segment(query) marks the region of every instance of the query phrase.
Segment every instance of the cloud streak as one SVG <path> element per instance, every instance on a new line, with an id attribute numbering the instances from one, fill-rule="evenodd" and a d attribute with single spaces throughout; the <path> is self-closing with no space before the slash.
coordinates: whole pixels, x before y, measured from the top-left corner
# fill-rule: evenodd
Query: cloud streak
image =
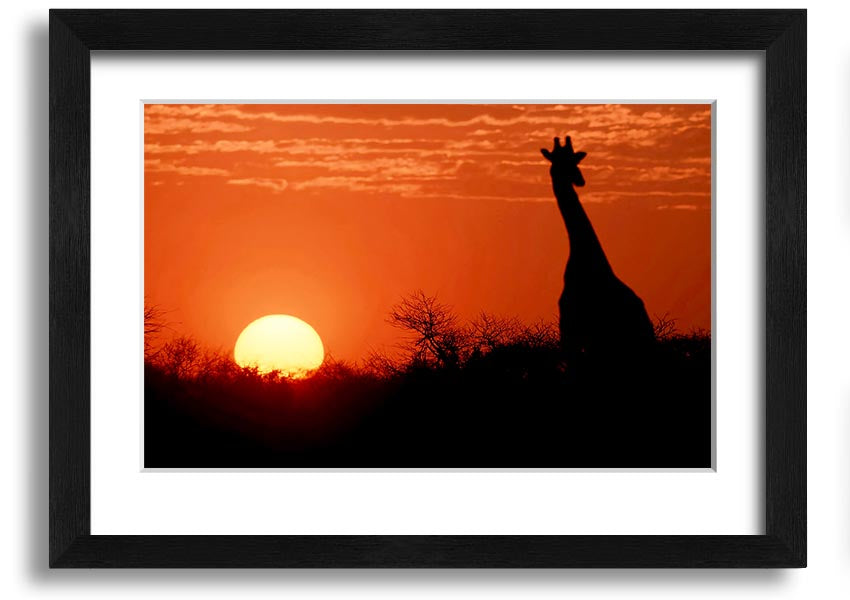
<path id="1" fill-rule="evenodd" d="M 229 175 L 229 171 L 220 168 L 216 168 L 199 166 L 190 166 L 179 164 L 163 162 L 161 159 L 145 159 L 145 172 L 150 174 L 163 173 L 174 173 L 187 176 L 225 176 Z"/>
<path id="2" fill-rule="evenodd" d="M 201 175 L 229 177 L 223 183 L 297 196 L 331 193 L 369 194 L 402 198 L 467 198 L 533 202 L 551 198 L 547 165 L 538 152 L 555 136 L 570 132 L 577 147 L 589 153 L 582 166 L 589 182 L 581 197 L 590 202 L 632 202 L 642 197 L 669 211 L 674 206 L 709 206 L 710 200 L 711 159 L 710 154 L 711 111 L 709 105 L 453 105 L 451 111 L 436 105 L 196 105 L 164 104 L 145 107 L 145 142 L 146 170 L 167 184 Z M 674 203 L 662 198 L 688 198 Z"/>
<path id="3" fill-rule="evenodd" d="M 255 186 L 268 189 L 277 194 L 285 191 L 289 186 L 288 180 L 282 179 L 260 178 L 245 178 L 243 179 L 230 179 L 226 182 L 231 185 L 240 186 Z"/>

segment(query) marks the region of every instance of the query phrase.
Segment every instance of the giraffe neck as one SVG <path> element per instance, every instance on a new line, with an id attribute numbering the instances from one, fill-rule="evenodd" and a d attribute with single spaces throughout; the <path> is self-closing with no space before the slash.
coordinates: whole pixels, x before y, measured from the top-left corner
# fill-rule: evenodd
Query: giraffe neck
<path id="1" fill-rule="evenodd" d="M 592 225 L 582 205 L 574 188 L 571 184 L 559 186 L 555 191 L 558 205 L 566 227 L 570 242 L 570 262 L 574 261 L 599 273 L 612 273 L 612 270 Z"/>

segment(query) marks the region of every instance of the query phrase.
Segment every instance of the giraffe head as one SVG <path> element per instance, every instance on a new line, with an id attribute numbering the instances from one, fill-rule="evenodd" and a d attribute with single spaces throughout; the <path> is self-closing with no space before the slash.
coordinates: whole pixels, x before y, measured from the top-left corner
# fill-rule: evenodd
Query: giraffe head
<path id="1" fill-rule="evenodd" d="M 570 136 L 567 136 L 562 147 L 559 137 L 554 137 L 554 145 L 552 150 L 540 149 L 543 156 L 551 163 L 550 174 L 554 180 L 580 187 L 586 184 L 578 165 L 586 157 L 586 152 L 574 152 Z"/>

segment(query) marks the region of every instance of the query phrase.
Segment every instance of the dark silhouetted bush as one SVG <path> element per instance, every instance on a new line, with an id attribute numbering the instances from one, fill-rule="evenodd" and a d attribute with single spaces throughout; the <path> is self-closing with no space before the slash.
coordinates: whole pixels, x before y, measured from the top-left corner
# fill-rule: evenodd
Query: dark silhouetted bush
<path id="1" fill-rule="evenodd" d="M 419 291 L 394 306 L 387 320 L 402 331 L 402 343 L 389 351 L 376 351 L 358 365 L 328 358 L 308 379 L 290 380 L 276 372 L 265 374 L 236 365 L 229 355 L 206 349 L 190 338 L 176 337 L 162 344 L 145 361 L 145 466 L 152 467 L 706 467 L 711 465 L 711 337 L 706 331 L 680 332 L 666 315 L 656 323 L 657 347 L 651 356 L 642 357 L 633 371 L 577 378 L 566 365 L 559 344 L 557 323 L 526 324 L 516 319 L 483 314 L 463 324 L 450 307 Z"/>

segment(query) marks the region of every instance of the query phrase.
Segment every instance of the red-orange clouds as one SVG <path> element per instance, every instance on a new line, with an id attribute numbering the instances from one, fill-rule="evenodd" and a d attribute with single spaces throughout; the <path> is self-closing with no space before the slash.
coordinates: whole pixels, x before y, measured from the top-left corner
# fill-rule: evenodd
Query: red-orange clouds
<path id="1" fill-rule="evenodd" d="M 312 323 L 336 358 L 359 360 L 372 348 L 393 343 L 396 333 L 384 321 L 390 307 L 403 295 L 421 287 L 470 317 L 482 311 L 534 320 L 555 318 L 569 243 L 549 186 L 547 164 L 538 151 L 556 135 L 570 134 L 577 149 L 589 153 L 582 166 L 588 185 L 579 192 L 616 273 L 643 298 L 651 315 L 669 313 L 683 327 L 710 327 L 711 219 L 711 122 L 709 105 L 147 105 L 145 109 L 145 292 L 150 301 L 169 309 L 176 328 L 206 344 L 230 350 L 243 326 L 266 313 L 289 313 Z"/>

